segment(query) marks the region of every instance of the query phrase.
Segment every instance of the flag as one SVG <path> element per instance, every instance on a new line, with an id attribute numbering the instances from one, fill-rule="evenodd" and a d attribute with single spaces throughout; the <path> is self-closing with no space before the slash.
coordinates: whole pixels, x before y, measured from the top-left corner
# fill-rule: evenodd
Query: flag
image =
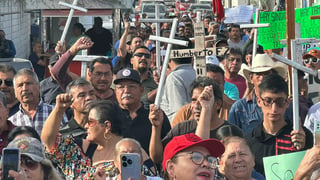
<path id="1" fill-rule="evenodd" d="M 212 0 L 212 4 L 213 12 L 216 16 L 217 17 L 219 22 L 221 21 L 221 19 L 225 17 L 224 10 L 224 8 L 222 4 L 221 0 Z"/>
<path id="2" fill-rule="evenodd" d="M 179 7 L 180 11 L 186 11 L 185 5 L 184 7 L 181 3 Z"/>

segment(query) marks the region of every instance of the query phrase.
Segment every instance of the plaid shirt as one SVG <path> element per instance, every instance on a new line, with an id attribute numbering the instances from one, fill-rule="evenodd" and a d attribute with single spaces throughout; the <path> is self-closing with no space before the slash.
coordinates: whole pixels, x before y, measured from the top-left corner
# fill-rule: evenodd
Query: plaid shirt
<path id="1" fill-rule="evenodd" d="M 16 126 L 30 126 L 32 127 L 41 135 L 42 130 L 44 123 L 49 115 L 53 109 L 53 106 L 50 105 L 41 101 L 40 101 L 37 107 L 37 111 L 36 114 L 32 120 L 27 114 L 26 115 L 20 103 L 19 110 L 18 112 L 17 112 L 9 118 L 9 122 L 10 121 Z M 62 125 L 66 124 L 68 120 L 66 115 L 64 114 L 61 124 Z"/>

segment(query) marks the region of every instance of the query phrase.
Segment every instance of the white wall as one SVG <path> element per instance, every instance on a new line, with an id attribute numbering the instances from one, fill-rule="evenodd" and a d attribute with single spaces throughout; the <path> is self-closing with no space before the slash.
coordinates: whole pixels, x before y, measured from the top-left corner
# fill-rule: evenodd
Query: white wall
<path id="1" fill-rule="evenodd" d="M 6 39 L 12 40 L 14 42 L 16 49 L 17 52 L 15 57 L 26 58 L 29 56 L 30 50 L 30 28 L 31 24 L 30 15 L 29 13 L 24 13 L 24 11 L 22 1 L 24 0 L 0 0 L 0 29 L 4 30 L 6 34 Z"/>

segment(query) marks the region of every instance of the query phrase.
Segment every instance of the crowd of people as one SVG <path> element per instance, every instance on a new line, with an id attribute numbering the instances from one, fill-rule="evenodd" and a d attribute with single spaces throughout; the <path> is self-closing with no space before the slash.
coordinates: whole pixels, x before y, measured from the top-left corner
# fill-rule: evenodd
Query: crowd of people
<path id="1" fill-rule="evenodd" d="M 318 178 L 320 163 L 319 145 L 314 145 L 314 125 L 318 120 L 320 109 L 319 102 L 313 105 L 306 92 L 306 83 L 303 79 L 303 72 L 299 72 L 299 90 L 300 130 L 293 130 L 293 113 L 292 98 L 289 94 L 287 66 L 276 61 L 258 44 L 256 54 L 253 58 L 253 31 L 247 30 L 245 35 L 238 24 L 225 24 L 216 21 L 214 16 L 206 14 L 203 18 L 206 38 L 205 47 L 229 48 L 223 55 L 206 55 L 206 76 L 198 76 L 193 67 L 194 57 L 170 58 L 164 87 L 159 106 L 155 104 L 161 69 L 156 64 L 156 43 L 148 38 L 157 31 L 154 23 L 123 22 L 124 31 L 120 39 L 113 43 L 111 32 L 102 28 L 102 20 L 99 16 L 94 19 L 94 27 L 86 32 L 80 22 L 74 25 L 73 30 L 77 37 L 72 39 L 72 43 L 58 42 L 55 49 L 57 53 L 50 57 L 41 54 L 41 44 L 34 42 L 33 53 L 29 56 L 35 70 L 22 69 L 17 72 L 11 65 L 0 64 L 0 150 L 6 147 L 20 149 L 21 162 L 20 171 L 9 171 L 9 176 L 18 179 L 120 179 L 128 175 L 123 163 L 122 153 L 138 154 L 139 160 L 140 179 L 190 180 L 205 179 L 248 180 L 252 179 L 265 180 L 263 157 L 278 155 L 305 150 L 308 150 L 295 175 L 295 180 Z M 194 48 L 194 31 L 193 24 L 196 18 L 187 13 L 181 15 L 176 32 L 176 39 L 188 41 L 188 47 L 173 45 L 174 50 Z M 90 55 L 102 55 L 88 63 L 85 77 L 80 77 L 69 70 L 72 59 L 82 50 L 86 50 Z M 314 70 L 320 69 L 320 48 L 313 48 L 303 55 L 304 65 Z M 169 37 L 172 23 L 161 23 L 161 36 Z M 10 40 L 0 47 L 0 56 L 11 53 L 10 46 Z M 48 58 L 50 76 L 45 78 L 43 69 L 46 64 Z M 166 51 L 168 43 L 160 43 L 162 51 Z M 113 58 L 105 58 L 113 51 L 117 52 Z M 0 30 L 0 38 L 4 39 L 4 32 Z"/>

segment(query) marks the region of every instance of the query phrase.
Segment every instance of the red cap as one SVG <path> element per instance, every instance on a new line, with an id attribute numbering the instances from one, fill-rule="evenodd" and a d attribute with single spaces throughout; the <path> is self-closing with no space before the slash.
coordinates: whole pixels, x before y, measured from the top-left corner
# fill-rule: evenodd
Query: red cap
<path id="1" fill-rule="evenodd" d="M 309 52 L 303 55 L 303 59 L 307 59 L 312 57 L 319 58 L 320 58 L 320 48 L 319 47 L 316 47 L 312 48 L 308 51 Z"/>
<path id="2" fill-rule="evenodd" d="M 203 140 L 199 137 L 193 133 L 189 133 L 191 134 L 179 135 L 181 136 L 175 136 L 166 146 L 164 150 L 164 152 L 162 166 L 165 171 L 166 167 L 166 162 L 179 152 L 190 147 L 199 146 L 206 148 L 210 153 L 210 155 L 215 157 L 219 157 L 223 154 L 225 150 L 224 146 L 219 140 L 215 139 L 211 139 Z"/>

